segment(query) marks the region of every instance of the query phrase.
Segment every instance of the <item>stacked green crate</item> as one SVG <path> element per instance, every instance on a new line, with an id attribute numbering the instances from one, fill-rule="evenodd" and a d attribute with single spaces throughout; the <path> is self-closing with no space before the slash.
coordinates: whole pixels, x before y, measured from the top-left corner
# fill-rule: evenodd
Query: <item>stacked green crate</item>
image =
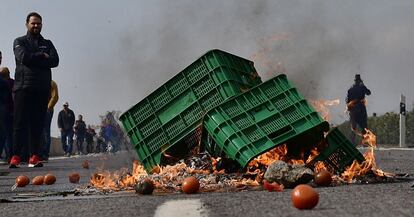
<path id="1" fill-rule="evenodd" d="M 239 94 L 261 83 L 261 79 L 258 75 L 254 67 L 253 62 L 219 50 L 211 50 L 197 60 L 127 111 L 121 115 L 120 119 L 123 124 L 132 143 L 135 147 L 139 159 L 143 164 L 147 170 L 151 170 L 154 166 L 161 164 L 161 157 L 164 152 L 186 137 L 192 134 L 196 128 L 201 125 L 204 114 L 209 110 L 219 105 L 226 100 Z"/>
<path id="2" fill-rule="evenodd" d="M 312 164 L 322 160 L 329 171 L 335 172 L 340 174 L 341 173 L 356 160 L 361 164 L 365 159 L 363 156 L 355 147 L 341 132 L 338 128 L 333 128 L 328 134 L 326 138 L 326 142 L 327 146 L 322 151 L 311 163 Z"/>
<path id="3" fill-rule="evenodd" d="M 210 110 L 206 115 L 204 119 L 204 126 L 215 143 L 207 143 L 206 149 L 214 155 L 222 156 L 224 155 L 239 162 L 242 167 L 246 166 L 250 160 L 274 147 L 297 139 L 304 136 L 313 142 L 319 142 L 323 137 L 323 132 L 329 131 L 329 126 L 298 92 L 291 82 L 289 82 L 286 76 L 282 74 L 272 79 L 253 88 L 249 91 L 241 94 L 233 98 Z M 208 145 L 215 144 L 214 147 Z"/>

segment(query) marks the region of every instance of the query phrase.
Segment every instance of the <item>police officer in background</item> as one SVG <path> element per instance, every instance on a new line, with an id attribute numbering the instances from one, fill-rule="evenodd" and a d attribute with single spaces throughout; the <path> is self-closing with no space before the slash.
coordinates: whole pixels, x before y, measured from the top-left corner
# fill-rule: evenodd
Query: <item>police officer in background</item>
<path id="1" fill-rule="evenodd" d="M 51 88 L 51 68 L 57 67 L 59 63 L 59 59 L 58 54 L 52 42 L 46 39 L 40 34 L 42 29 L 42 17 L 36 12 L 27 14 L 26 21 L 27 34 L 15 39 L 13 46 L 16 64 L 14 90 L 14 113 L 13 150 L 14 154 L 10 163 L 10 168 L 17 168 L 21 160 L 21 152 L 24 147 L 29 145 L 29 150 L 31 154 L 29 161 L 29 167 L 39 167 L 43 166 L 39 156 L 42 151 L 41 137 Z"/>
<path id="2" fill-rule="evenodd" d="M 352 141 L 355 145 L 355 132 L 357 132 L 357 126 L 361 129 L 362 134 L 365 134 L 365 130 L 368 126 L 367 125 L 367 114 L 365 102 L 365 96 L 371 94 L 371 92 L 364 84 L 361 78 L 360 74 L 356 74 L 355 77 L 353 86 L 348 90 L 346 99 L 347 107 L 350 116 L 350 120 L 352 131 Z"/>

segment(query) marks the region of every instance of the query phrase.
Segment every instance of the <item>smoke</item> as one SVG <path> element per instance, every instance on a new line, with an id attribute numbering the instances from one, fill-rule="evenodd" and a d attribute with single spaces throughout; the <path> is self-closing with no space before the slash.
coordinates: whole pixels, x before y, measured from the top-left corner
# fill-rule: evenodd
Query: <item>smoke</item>
<path id="1" fill-rule="evenodd" d="M 8 20 L 5 24 L 7 31 L 3 31 L 0 37 L 0 48 L 3 53 L 3 65 L 13 70 L 15 65 L 13 56 L 12 43 L 15 38 L 25 33 L 24 19 L 29 11 L 38 11 L 43 17 L 43 36 L 52 40 L 60 55 L 60 66 L 53 70 L 53 77 L 59 87 L 60 101 L 55 109 L 59 111 L 61 102 L 68 101 L 76 114 L 83 114 L 87 123 L 99 124 L 99 115 L 106 111 L 117 110 L 124 111 L 141 100 L 208 50 L 217 48 L 255 61 L 255 66 L 262 78 L 268 79 L 283 71 L 307 99 L 340 99 L 342 103 L 332 112 L 333 122 L 345 121 L 343 101 L 347 90 L 352 83 L 354 74 L 359 73 L 372 93 L 368 98 L 368 114 L 375 112 L 379 115 L 392 111 L 398 111 L 400 93 L 407 95 L 407 111 L 412 109 L 414 87 L 411 83 L 414 79 L 414 46 L 412 42 L 414 31 L 414 1 L 400 0 L 349 0 L 345 1 L 307 0 L 179 0 L 175 1 L 161 0 L 125 0 L 120 3 L 114 1 L 103 4 L 100 0 L 60 2 L 49 0 L 40 5 L 38 1 L 26 1 L 11 1 L 0 7 L 0 20 Z M 58 128 L 52 128 L 52 135 L 59 135 Z"/>
<path id="2" fill-rule="evenodd" d="M 359 31 L 362 28 L 358 19 L 352 18 L 351 10 L 332 18 L 334 11 L 341 12 L 338 8 L 347 4 L 337 2 L 333 3 L 322 1 L 261 1 L 217 1 L 201 2 L 187 1 L 163 2 L 152 17 L 147 18 L 151 22 L 131 27 L 125 32 L 121 34 L 118 44 L 121 55 L 120 58 L 125 60 L 122 67 L 123 71 L 127 71 L 132 78 L 127 80 L 148 80 L 140 92 L 148 93 L 147 89 L 153 89 L 160 85 L 181 70 L 206 51 L 215 48 L 220 48 L 251 59 L 254 54 L 264 49 L 266 58 L 273 62 L 282 64 L 290 78 L 305 92 L 308 97 L 320 97 L 320 86 L 329 74 L 337 73 L 339 66 L 341 71 L 351 76 L 356 73 L 360 73 L 361 67 L 361 52 L 358 48 L 369 39 L 369 35 Z M 262 64 L 259 59 L 255 65 L 263 77 L 268 78 L 277 73 L 272 66 Z M 278 34 L 288 34 L 290 38 L 272 43 L 260 43 Z"/>
<path id="3" fill-rule="evenodd" d="M 354 74 L 360 74 L 373 93 L 369 99 L 369 113 L 374 112 L 381 113 L 397 109 L 400 92 L 413 92 L 409 80 L 413 80 L 414 76 L 409 72 L 413 67 L 414 50 L 409 36 L 413 34 L 414 2 L 406 1 L 352 1 L 294 0 L 284 1 L 264 0 L 248 1 L 232 0 L 222 1 L 218 0 L 202 1 L 183 0 L 179 1 L 158 1 L 143 4 L 130 1 L 127 8 L 114 8 L 116 14 L 106 19 L 119 26 L 110 39 L 111 59 L 109 63 L 107 54 L 98 55 L 95 71 L 101 72 L 102 80 L 100 84 L 105 83 L 116 89 L 102 96 L 102 100 L 113 99 L 106 109 L 119 109 L 124 111 L 142 99 L 207 51 L 218 48 L 255 61 L 256 68 L 264 79 L 268 79 L 280 73 L 286 73 L 307 99 L 340 99 L 343 103 L 333 112 L 334 122 L 344 120 L 344 100 L 347 89 L 352 85 Z M 413 101 L 413 96 L 407 96 L 408 104 Z M 399 75 L 392 77 L 390 70 Z"/>

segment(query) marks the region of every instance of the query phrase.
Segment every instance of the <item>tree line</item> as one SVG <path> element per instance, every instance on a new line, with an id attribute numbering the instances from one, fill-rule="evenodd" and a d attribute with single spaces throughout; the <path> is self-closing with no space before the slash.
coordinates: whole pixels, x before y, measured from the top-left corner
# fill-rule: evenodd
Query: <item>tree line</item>
<path id="1" fill-rule="evenodd" d="M 392 112 L 388 112 L 383 115 L 379 116 L 372 116 L 368 118 L 368 128 L 376 135 L 377 139 L 377 144 L 390 144 L 394 145 L 399 144 L 399 114 Z M 414 144 L 414 108 L 412 110 L 406 113 L 406 144 Z M 347 121 L 337 126 L 348 138 L 351 138 L 351 129 L 349 121 Z"/>

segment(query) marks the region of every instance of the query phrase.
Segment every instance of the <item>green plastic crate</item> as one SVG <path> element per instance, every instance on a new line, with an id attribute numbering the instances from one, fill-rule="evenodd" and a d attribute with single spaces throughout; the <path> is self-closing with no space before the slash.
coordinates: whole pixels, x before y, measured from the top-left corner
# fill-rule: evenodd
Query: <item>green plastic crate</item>
<path id="1" fill-rule="evenodd" d="M 137 152 L 139 159 L 148 171 L 156 165 L 161 165 L 161 157 L 164 151 L 168 150 L 172 146 L 182 140 L 198 127 L 202 124 L 202 119 L 205 112 L 220 104 L 229 98 L 239 94 L 261 83 L 261 79 L 258 75 L 254 67 L 253 62 L 220 50 L 211 50 L 198 59 L 134 106 L 121 115 L 120 119 Z"/>
<path id="2" fill-rule="evenodd" d="M 315 144 L 323 139 L 323 132 L 329 131 L 329 126 L 298 92 L 291 82 L 288 81 L 286 75 L 282 74 L 259 85 L 250 90 L 231 99 L 211 110 L 206 115 L 204 121 L 204 127 L 215 142 L 207 141 L 205 135 L 203 138 L 207 150 L 214 155 L 219 156 L 226 156 L 239 162 L 242 167 L 246 166 L 250 160 L 259 155 L 278 145 L 294 141 L 296 144 L 301 142 L 311 145 Z"/>
<path id="3" fill-rule="evenodd" d="M 338 173 L 339 174 L 343 172 L 346 168 L 352 164 L 354 160 L 356 160 L 361 163 L 366 159 L 363 156 L 355 147 L 341 132 L 338 128 L 333 128 L 328 134 L 326 138 L 326 143 L 327 147 L 324 147 L 321 153 L 313 160 L 312 159 L 311 165 L 319 161 L 323 161 L 327 167 L 329 171 Z"/>

